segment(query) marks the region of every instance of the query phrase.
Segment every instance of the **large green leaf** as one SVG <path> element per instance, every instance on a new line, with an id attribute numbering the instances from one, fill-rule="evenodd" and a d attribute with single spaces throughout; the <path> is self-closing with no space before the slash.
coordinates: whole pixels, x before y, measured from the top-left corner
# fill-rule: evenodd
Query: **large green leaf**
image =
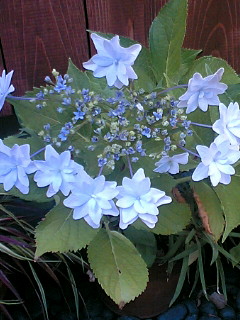
<path id="1" fill-rule="evenodd" d="M 121 234 L 115 231 L 111 231 L 107 229 L 101 229 L 95 238 L 93 239 L 88 247 L 88 255 L 89 261 L 94 273 L 98 279 L 98 281 L 107 294 L 121 307 L 142 293 L 146 287 L 148 280 L 148 271 L 145 263 L 137 250 L 130 240 L 129 240 Z"/>
<path id="2" fill-rule="evenodd" d="M 185 33 L 187 10 L 187 0 L 170 0 L 162 9 L 158 15 L 154 20 L 150 29 L 150 33 L 149 42 L 155 74 L 158 81 L 159 81 L 165 77 L 167 86 L 172 85 L 177 81 L 181 63 L 181 49 Z"/>
<path id="3" fill-rule="evenodd" d="M 239 198 L 240 190 L 240 177 L 238 176 L 233 176 L 230 184 L 226 185 L 220 184 L 216 187 L 214 189 L 221 203 L 221 204 L 225 217 L 226 224 L 223 236 L 223 241 L 225 241 L 230 232 L 239 225 L 240 225 L 240 196 Z"/>
<path id="4" fill-rule="evenodd" d="M 37 248 L 35 256 L 38 257 L 47 252 L 61 252 L 76 251 L 83 248 L 90 243 L 91 240 L 95 237 L 99 230 L 91 228 L 83 219 L 77 220 L 73 220 L 72 215 L 72 209 L 67 208 L 60 203 L 48 212 L 44 220 L 40 222 L 36 229 L 36 242 Z"/>
<path id="5" fill-rule="evenodd" d="M 125 231 L 124 229 L 124 234 L 136 247 L 139 252 L 146 263 L 148 267 L 151 267 L 154 262 L 156 258 L 157 250 L 157 246 L 156 239 L 153 233 L 150 232 L 146 230 L 140 230 L 136 229 L 132 226 L 129 226 Z"/>
<path id="6" fill-rule="evenodd" d="M 218 241 L 221 236 L 222 235 L 225 223 L 221 206 L 221 204 L 213 188 L 212 189 L 209 185 L 202 181 L 198 182 L 192 182 L 191 184 L 194 190 L 197 194 L 206 212 L 208 220 L 208 226 L 210 229 L 214 237 L 215 241 Z"/>
<path id="7" fill-rule="evenodd" d="M 188 205 L 183 203 L 179 203 L 175 201 L 172 202 L 172 203 L 164 205 L 159 207 L 159 212 L 158 221 L 154 229 L 152 229 L 152 232 L 159 234 L 166 235 L 175 234 L 183 230 L 189 222 L 191 217 L 191 213 L 190 209 Z"/>

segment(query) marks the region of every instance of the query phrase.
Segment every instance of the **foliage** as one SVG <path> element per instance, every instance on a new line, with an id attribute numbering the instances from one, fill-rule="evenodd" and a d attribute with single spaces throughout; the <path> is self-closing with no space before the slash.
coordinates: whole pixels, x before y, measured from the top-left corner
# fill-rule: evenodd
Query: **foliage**
<path id="1" fill-rule="evenodd" d="M 36 247 L 35 259 L 41 259 L 41 255 L 48 252 L 65 253 L 69 251 L 78 251 L 87 246 L 89 263 L 100 284 L 109 296 L 121 307 L 143 292 L 148 282 L 147 267 L 154 263 L 157 253 L 155 240 L 160 234 L 169 236 L 169 250 L 161 261 L 171 263 L 182 259 L 180 278 L 173 301 L 179 294 L 188 271 L 189 265 L 196 261 L 197 265 L 196 279 L 200 278 L 204 293 L 206 286 L 204 275 L 204 251 L 207 244 L 212 250 L 212 265 L 214 262 L 224 291 L 224 279 L 219 252 L 235 264 L 239 263 L 237 242 L 229 255 L 224 248 L 224 241 L 240 223 L 240 214 L 237 208 L 239 188 L 239 145 L 231 145 L 222 134 L 223 146 L 215 140 L 216 134 L 212 128 L 219 116 L 218 103 L 239 102 L 239 90 L 240 79 L 234 70 L 224 60 L 208 56 L 197 59 L 199 51 L 182 48 L 186 28 L 187 0 L 169 0 L 150 27 L 149 48 L 143 48 L 138 58 L 134 48 L 141 48 L 134 41 L 121 37 L 115 53 L 114 41 L 119 41 L 117 36 L 94 34 L 98 54 L 85 63 L 94 73 L 80 71 L 70 60 L 67 72 L 63 77 L 54 69 L 51 77 L 46 77 L 47 86 L 28 91 L 22 100 L 8 94 L 8 101 L 12 103 L 22 128 L 20 134 L 4 139 L 3 160 L 11 153 L 16 157 L 14 144 L 23 145 L 30 144 L 33 161 L 29 164 L 36 167 L 29 176 L 30 193 L 22 195 L 15 187 L 7 190 L 1 185 L 1 193 L 16 196 L 29 201 L 37 201 L 41 207 L 43 201 L 53 201 L 54 205 L 35 229 Z M 113 84 L 119 88 L 130 79 L 136 79 L 131 67 L 136 59 L 133 69 L 139 79 L 120 90 L 106 84 Z M 65 158 L 82 171 L 69 173 L 70 167 L 65 166 Z M 67 200 L 56 192 L 60 190 L 66 197 L 68 188 L 72 192 Z M 52 157 L 43 161 L 41 152 L 45 150 L 46 159 L 51 148 Z M 46 169 L 46 174 L 38 180 L 40 167 Z M 187 152 L 188 161 L 180 155 L 180 151 Z M 0 182 L 4 184 L 4 177 L 10 172 L 0 175 Z M 238 117 L 235 131 L 239 138 Z M 237 105 L 235 114 L 239 117 L 240 112 Z M 184 104 L 191 107 L 184 112 Z M 46 195 L 47 185 L 52 191 Z M 116 64 L 118 69 L 111 73 Z M 127 52 L 133 56 L 124 57 Z M 192 111 L 200 106 L 201 110 Z M 107 82 L 101 77 L 107 76 Z M 58 158 L 63 160 L 57 163 Z"/>
<path id="2" fill-rule="evenodd" d="M 13 198 L 8 196 L 1 196 L 0 211 L 1 212 L 0 225 L 1 233 L 0 238 L 1 242 L 0 249 L 0 262 L 1 266 L 0 277 L 1 294 L 0 301 L 0 308 L 7 319 L 14 319 L 18 313 L 23 315 L 30 319 L 38 318 L 39 311 L 42 314 L 41 319 L 49 319 L 49 308 L 48 299 L 50 292 L 50 288 L 55 286 L 63 300 L 64 308 L 69 309 L 70 306 L 66 299 L 69 294 L 75 299 L 75 313 L 79 319 L 79 299 L 81 296 L 76 287 L 72 265 L 73 267 L 75 261 L 83 270 L 84 261 L 80 255 L 70 253 L 62 255 L 60 254 L 49 254 L 42 257 L 36 261 L 34 257 L 35 253 L 34 228 L 33 226 L 40 217 L 37 217 L 33 203 L 20 202 Z M 33 309 L 28 301 L 24 300 L 28 297 L 16 280 L 20 273 L 29 291 L 27 295 L 31 295 L 31 303 L 34 304 L 36 299 L 38 307 Z M 41 215 L 48 209 L 49 205 L 47 205 L 45 210 L 41 209 Z M 17 210 L 21 203 L 24 210 Z M 24 211 L 26 216 L 20 215 Z M 16 308 L 17 304 L 22 307 Z M 15 214 L 11 213 L 15 210 Z M 48 280 L 48 285 L 45 284 Z"/>

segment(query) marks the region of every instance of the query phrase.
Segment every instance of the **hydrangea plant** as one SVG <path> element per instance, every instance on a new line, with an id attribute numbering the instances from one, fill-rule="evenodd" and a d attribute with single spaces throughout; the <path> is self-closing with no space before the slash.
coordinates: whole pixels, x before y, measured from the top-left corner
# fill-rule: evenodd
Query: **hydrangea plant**
<path id="1" fill-rule="evenodd" d="M 208 241 L 215 245 L 220 241 L 224 241 L 232 230 L 240 223 L 240 216 L 236 204 L 236 193 L 240 191 L 239 169 L 240 119 L 238 90 L 240 86 L 240 79 L 234 70 L 222 59 L 211 57 L 196 58 L 200 51 L 182 48 L 187 14 L 187 0 L 170 0 L 154 20 L 150 29 L 149 49 L 129 39 L 100 33 L 90 33 L 97 52 L 83 67 L 89 71 L 80 71 L 70 60 L 66 75 L 61 75 L 55 70 L 45 78 L 46 85 L 29 92 L 23 97 L 16 97 L 11 94 L 15 88 L 10 84 L 13 71 L 6 75 L 4 70 L 0 79 L 0 108 L 5 98 L 13 105 L 22 128 L 19 134 L 0 141 L 0 183 L 1 193 L 7 193 L 31 201 L 41 202 L 55 200 L 55 205 L 36 228 L 36 259 L 47 251 L 60 252 L 75 251 L 87 247 L 89 263 L 100 284 L 109 296 L 120 306 L 132 300 L 145 289 L 148 281 L 148 269 L 157 257 L 156 235 L 173 235 L 190 230 L 192 225 L 196 226 L 193 211 L 187 200 L 181 201 L 173 196 L 172 190 L 184 182 L 188 181 L 188 188 L 194 192 L 195 201 L 205 208 L 206 223 L 202 225 Z M 200 253 L 199 241 L 196 235 L 196 247 L 192 246 L 188 251 Z M 186 273 L 187 263 L 185 258 L 182 271 Z"/>

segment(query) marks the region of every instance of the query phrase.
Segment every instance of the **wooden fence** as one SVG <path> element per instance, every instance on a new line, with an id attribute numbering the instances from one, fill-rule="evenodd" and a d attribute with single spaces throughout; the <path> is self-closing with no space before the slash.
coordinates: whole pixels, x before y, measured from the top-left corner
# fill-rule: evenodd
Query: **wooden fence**
<path id="1" fill-rule="evenodd" d="M 20 95 L 34 86 L 38 86 L 44 83 L 43 79 L 55 68 L 62 73 L 66 72 L 68 58 L 71 57 L 74 63 L 81 68 L 82 62 L 87 61 L 94 52 L 86 29 L 111 33 L 127 36 L 147 45 L 148 40 L 148 30 L 152 21 L 162 6 L 169 0 L 1 0 L 0 6 L 0 24 L 1 48 L 0 69 L 15 70 L 13 79 L 13 83 L 16 89 L 15 94 Z M 225 59 L 240 73 L 240 0 L 189 0 L 189 11 L 187 25 L 187 33 L 184 44 L 186 48 L 203 49 L 203 55 L 211 54 Z M 5 106 L 0 113 L 0 116 L 11 115 L 11 106 Z"/>

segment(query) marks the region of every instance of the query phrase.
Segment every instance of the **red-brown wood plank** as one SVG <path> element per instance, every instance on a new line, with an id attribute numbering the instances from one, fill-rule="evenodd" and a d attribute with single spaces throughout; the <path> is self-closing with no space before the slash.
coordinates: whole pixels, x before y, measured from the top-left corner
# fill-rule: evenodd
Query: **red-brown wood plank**
<path id="1" fill-rule="evenodd" d="M 16 88 L 16 94 L 23 94 L 26 90 L 44 83 L 44 79 L 46 75 L 50 75 L 52 69 L 55 68 L 62 73 L 66 71 L 69 57 L 71 57 L 74 63 L 81 67 L 82 61 L 88 59 L 88 50 L 84 5 L 84 0 L 69 0 L 65 1 L 59 0 L 3 0 L 1 4 L 0 25 L 2 46 L 6 63 L 8 70 L 15 70 L 13 79 L 13 83 Z"/>
<path id="2" fill-rule="evenodd" d="M 129 37 L 145 45 L 148 45 L 148 31 L 151 23 L 161 8 L 167 1 L 167 0 L 127 0 L 86 0 L 86 4 L 88 20 L 88 26 L 90 30 L 116 34 Z"/>
<path id="3" fill-rule="evenodd" d="M 10 104 L 6 102 L 5 102 L 1 110 L 0 111 L 0 117 L 3 117 L 8 116 L 12 114 L 12 108 Z M 3 55 L 1 50 L 0 53 L 0 77 L 2 74 L 2 70 L 5 69 L 4 64 L 4 60 Z M 0 133 L 1 131 L 1 126 L 0 128 Z"/>
<path id="4" fill-rule="evenodd" d="M 187 30 L 184 46 L 196 49 L 203 49 L 203 54 L 216 56 L 225 59 L 236 71 L 240 73 L 240 0 L 189 0 L 189 10 Z"/>

